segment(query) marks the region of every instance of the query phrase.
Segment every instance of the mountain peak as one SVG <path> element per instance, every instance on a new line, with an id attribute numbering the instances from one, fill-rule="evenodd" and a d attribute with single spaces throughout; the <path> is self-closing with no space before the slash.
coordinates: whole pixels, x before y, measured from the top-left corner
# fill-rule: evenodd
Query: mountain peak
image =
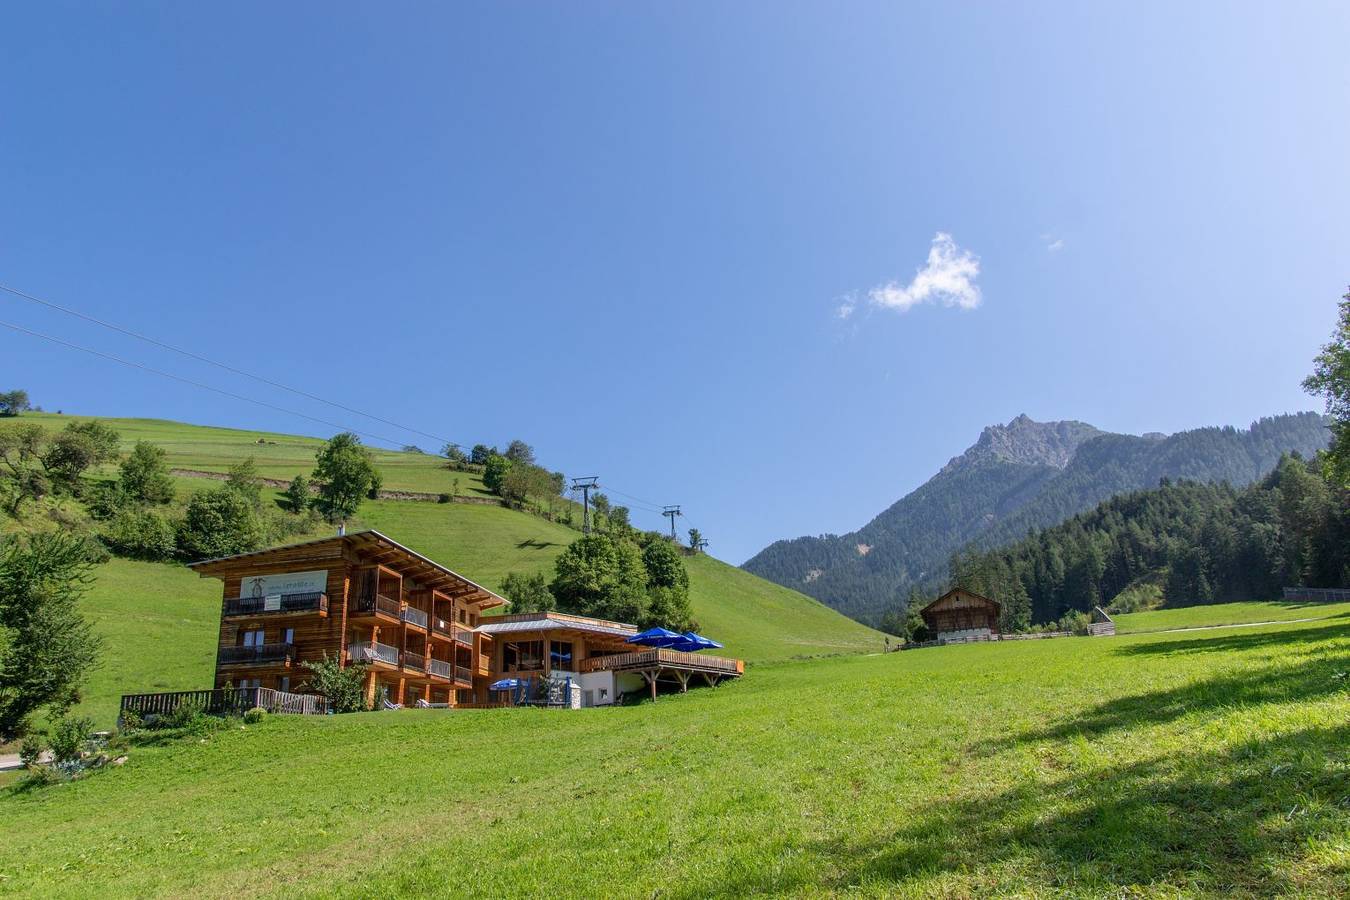
<path id="1" fill-rule="evenodd" d="M 1047 465 L 1061 470 L 1068 465 L 1079 446 L 1085 441 L 1104 433 L 1090 424 L 1072 420 L 1049 422 L 1036 422 L 1024 413 L 1010 420 L 1007 425 L 994 424 L 985 428 L 976 443 L 963 454 L 949 462 L 947 469 L 989 461 L 1009 462 L 1030 465 Z"/>

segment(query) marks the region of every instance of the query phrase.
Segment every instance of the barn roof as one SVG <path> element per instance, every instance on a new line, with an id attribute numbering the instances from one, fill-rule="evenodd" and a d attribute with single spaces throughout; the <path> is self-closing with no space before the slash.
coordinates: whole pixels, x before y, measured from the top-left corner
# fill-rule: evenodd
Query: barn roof
<path id="1" fill-rule="evenodd" d="M 959 595 L 963 595 L 990 605 L 995 612 L 1001 612 L 1001 605 L 990 598 L 962 588 L 953 588 L 922 608 L 919 612 L 922 614 L 937 608 L 946 601 Z"/>

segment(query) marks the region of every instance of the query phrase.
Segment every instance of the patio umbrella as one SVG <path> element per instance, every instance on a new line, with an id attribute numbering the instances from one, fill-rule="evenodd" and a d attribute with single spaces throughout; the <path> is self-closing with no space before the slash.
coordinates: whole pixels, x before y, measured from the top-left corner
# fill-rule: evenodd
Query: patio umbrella
<path id="1" fill-rule="evenodd" d="M 686 644 L 691 645 L 694 651 L 706 649 L 713 649 L 722 648 L 724 645 L 719 642 L 692 632 L 686 632 L 681 636 Z"/>
<path id="2" fill-rule="evenodd" d="M 630 643 L 656 647 L 667 647 L 684 640 L 684 635 L 662 627 L 655 627 L 629 637 L 626 642 Z"/>
<path id="3" fill-rule="evenodd" d="M 493 691 L 506 690 L 513 690 L 517 688 L 520 683 L 519 679 L 513 678 L 505 678 L 492 683 L 488 688 Z"/>

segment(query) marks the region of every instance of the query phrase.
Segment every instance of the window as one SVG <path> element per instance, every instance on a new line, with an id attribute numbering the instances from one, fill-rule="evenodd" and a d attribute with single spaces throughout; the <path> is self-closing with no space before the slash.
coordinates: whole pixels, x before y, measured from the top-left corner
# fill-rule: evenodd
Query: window
<path id="1" fill-rule="evenodd" d="M 461 609 L 457 611 L 457 619 L 460 624 L 466 624 L 466 618 L 465 611 Z"/>
<path id="2" fill-rule="evenodd" d="M 572 671 L 573 645 L 571 641 L 550 641 L 550 662 L 551 668 L 567 671 Z"/>
<path id="3" fill-rule="evenodd" d="M 503 650 L 503 662 L 505 671 L 536 671 L 543 669 L 543 655 L 544 649 L 542 640 L 505 643 Z"/>
<path id="4" fill-rule="evenodd" d="M 281 642 L 285 644 L 293 644 L 294 632 L 293 628 L 288 627 L 283 630 Z"/>
<path id="5" fill-rule="evenodd" d="M 256 678 L 239 679 L 238 686 L 239 689 L 255 689 L 261 687 L 260 679 Z"/>
<path id="6" fill-rule="evenodd" d="M 260 629 L 244 631 L 240 632 L 240 646 L 247 647 L 255 647 L 264 645 L 264 631 Z"/>
<path id="7" fill-rule="evenodd" d="M 290 676 L 280 676 L 278 679 L 278 690 L 289 693 L 291 681 Z"/>

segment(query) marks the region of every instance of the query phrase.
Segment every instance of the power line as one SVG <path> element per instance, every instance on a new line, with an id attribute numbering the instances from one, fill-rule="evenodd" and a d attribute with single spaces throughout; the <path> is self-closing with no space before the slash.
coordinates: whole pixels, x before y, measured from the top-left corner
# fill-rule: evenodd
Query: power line
<path id="1" fill-rule="evenodd" d="M 157 375 L 231 398 L 261 406 L 279 412 L 300 417 L 342 431 L 351 431 L 364 437 L 399 447 L 401 442 L 393 439 L 352 429 L 347 426 L 215 387 L 97 350 L 86 347 L 5 321 L 0 319 L 0 325 L 21 333 L 40 338 L 49 342 Z"/>
<path id="2" fill-rule="evenodd" d="M 15 296 L 67 314 L 186 357 L 294 394 L 415 434 L 458 447 L 466 446 L 436 435 L 419 430 L 343 404 L 212 359 L 73 309 L 2 284 L 0 289 Z M 396 446 L 400 442 L 392 441 Z"/>

